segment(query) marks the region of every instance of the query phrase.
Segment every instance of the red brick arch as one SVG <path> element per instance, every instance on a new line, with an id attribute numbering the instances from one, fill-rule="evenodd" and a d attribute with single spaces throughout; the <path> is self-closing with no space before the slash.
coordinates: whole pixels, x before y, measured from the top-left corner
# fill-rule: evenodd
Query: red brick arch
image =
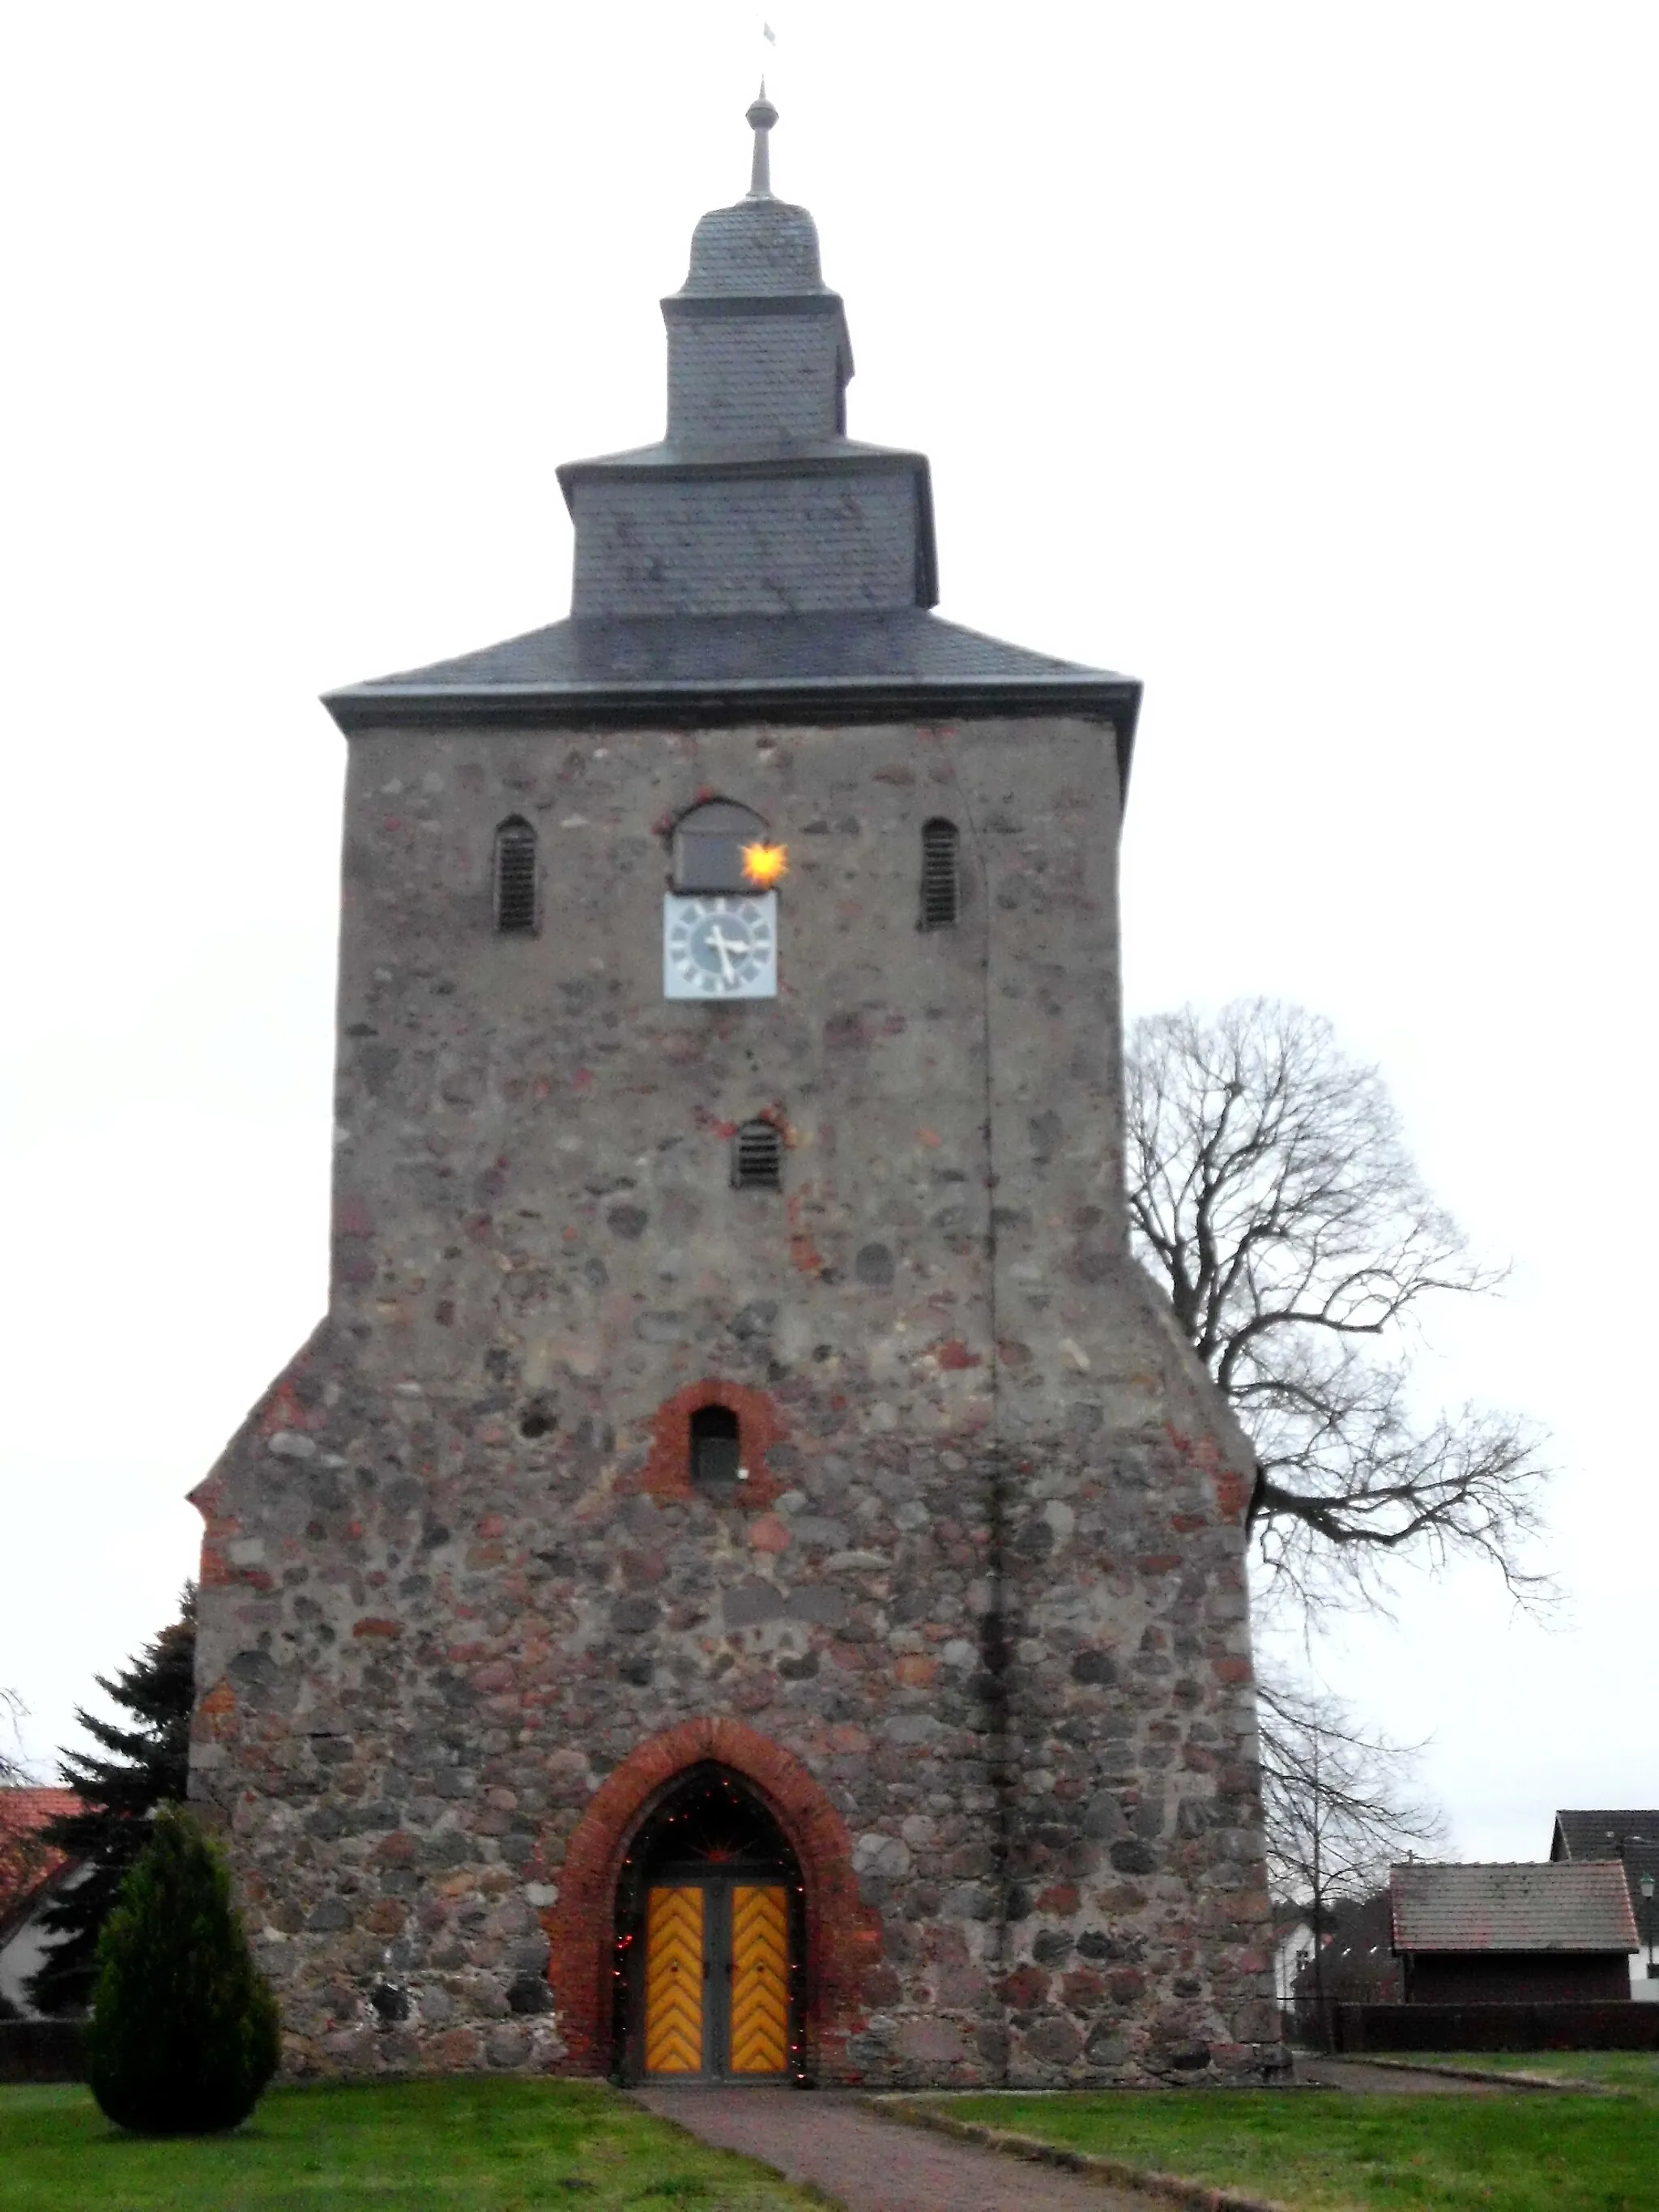
<path id="1" fill-rule="evenodd" d="M 662 1403 L 652 1419 L 652 1438 L 647 1459 L 635 1485 L 647 1494 L 665 1500 L 690 1502 L 697 1494 L 690 1480 L 689 1447 L 690 1416 L 707 1407 L 720 1407 L 737 1416 L 749 1479 L 739 1489 L 735 1503 L 751 1510 L 769 1506 L 782 1487 L 769 1465 L 768 1453 L 782 1439 L 783 1425 L 773 1401 L 763 1390 L 715 1378 L 704 1378 L 684 1386 Z"/>
<path id="2" fill-rule="evenodd" d="M 701 1762 L 716 1761 L 744 1778 L 778 1821 L 800 1865 L 805 1892 L 807 1936 L 805 2026 L 808 2063 L 812 2071 L 843 2077 L 845 2041 L 863 2022 L 862 1977 L 880 1955 L 880 1919 L 860 1898 L 847 1826 L 821 1787 L 799 1759 L 750 1728 L 729 1717 L 704 1717 L 681 1723 L 641 1743 L 601 1784 L 566 1845 L 562 1866 L 549 1868 L 559 1891 L 558 1902 L 540 1916 L 551 1943 L 548 1975 L 567 2055 L 561 2070 L 602 2074 L 612 2063 L 611 1982 L 616 1892 L 623 1861 L 641 1820 L 666 1784 Z"/>

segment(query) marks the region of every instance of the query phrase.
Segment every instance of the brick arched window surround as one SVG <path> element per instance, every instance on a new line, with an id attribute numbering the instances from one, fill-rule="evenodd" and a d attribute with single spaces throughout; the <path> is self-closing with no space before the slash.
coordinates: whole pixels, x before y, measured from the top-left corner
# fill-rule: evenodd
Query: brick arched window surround
<path id="1" fill-rule="evenodd" d="M 715 1378 L 706 1378 L 683 1387 L 660 1405 L 651 1421 L 651 1441 L 645 1467 L 628 1486 L 665 1500 L 690 1502 L 702 1495 L 690 1480 L 690 1423 L 694 1413 L 711 1407 L 723 1407 L 738 1418 L 741 1457 L 749 1478 L 737 1487 L 732 1502 L 750 1510 L 769 1507 L 784 1486 L 769 1465 L 769 1454 L 783 1439 L 784 1424 L 770 1396 L 764 1390 Z"/>
<path id="2" fill-rule="evenodd" d="M 686 1721 L 647 1741 L 617 1767 L 596 1792 L 566 1845 L 562 1865 L 547 1864 L 560 1896 L 540 1917 L 551 1946 L 548 1971 L 557 2029 L 568 2052 L 558 2070 L 577 2074 L 605 2073 L 612 2063 L 611 1978 L 617 1890 L 623 1860 L 639 1829 L 688 1769 L 710 1760 L 732 1769 L 751 1787 L 781 1828 L 801 1868 L 806 1905 L 805 2038 L 808 2073 L 834 2080 L 846 2076 L 845 2044 L 866 2021 L 861 1991 L 865 1973 L 880 1957 L 880 1918 L 860 1901 L 847 1826 L 818 1783 L 793 1755 L 735 1718 L 710 1716 Z"/>

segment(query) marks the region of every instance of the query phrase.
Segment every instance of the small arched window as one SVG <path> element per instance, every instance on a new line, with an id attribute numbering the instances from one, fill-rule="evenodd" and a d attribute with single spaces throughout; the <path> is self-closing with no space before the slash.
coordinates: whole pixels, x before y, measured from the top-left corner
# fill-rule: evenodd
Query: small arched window
<path id="1" fill-rule="evenodd" d="M 515 815 L 501 823 L 495 832 L 493 866 L 493 890 L 495 927 L 499 933 L 533 933 L 537 925 L 537 834 L 532 823 Z"/>
<path id="2" fill-rule="evenodd" d="M 781 1133 L 771 1121 L 756 1119 L 741 1125 L 733 1135 L 732 1151 L 732 1183 L 733 1188 L 776 1190 L 781 1188 L 783 1147 Z"/>
<path id="3" fill-rule="evenodd" d="M 705 1495 L 732 1497 L 741 1479 L 739 1423 L 737 1414 L 721 1406 L 706 1406 L 691 1413 L 690 1427 L 690 1471 L 692 1486 Z"/>
<path id="4" fill-rule="evenodd" d="M 959 837 L 955 824 L 938 817 L 925 823 L 921 832 L 921 927 L 927 931 L 956 926 L 960 910 Z"/>
<path id="5" fill-rule="evenodd" d="M 751 893 L 753 887 L 744 871 L 743 848 L 766 841 L 765 824 L 751 810 L 727 800 L 712 800 L 695 807 L 678 821 L 673 832 L 672 888 L 678 895 Z"/>

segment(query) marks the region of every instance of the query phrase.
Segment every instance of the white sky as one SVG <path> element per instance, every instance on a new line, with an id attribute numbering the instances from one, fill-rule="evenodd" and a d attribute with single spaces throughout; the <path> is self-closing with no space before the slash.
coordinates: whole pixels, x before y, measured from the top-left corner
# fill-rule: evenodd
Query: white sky
<path id="1" fill-rule="evenodd" d="M 1522 1407 L 1553 1432 L 1553 1556 L 1572 1600 L 1552 1631 L 1516 1621 L 1488 1577 L 1406 1582 L 1394 1624 L 1335 1622 L 1319 1650 L 1323 1672 L 1401 1735 L 1434 1735 L 1425 1774 L 1466 1856 L 1542 1856 L 1554 1807 L 1659 1801 L 1649 1681 L 1659 1536 L 1649 1344 L 1654 1251 L 1651 872 L 1659 366 L 1654 288 L 1659 15 L 1640 4 L 1051 5 L 1018 9 L 778 0 L 775 51 L 745 6 L 166 3 L 12 9 L 0 30 L 0 271 L 9 334 L 0 359 L 8 990 L 0 1060 L 6 1206 L 0 1672 L 29 1702 L 28 1746 L 44 1761 L 92 1686 L 165 1620 L 199 1535 L 183 1495 L 322 1309 L 340 740 L 316 692 L 492 641 L 566 612 L 570 538 L 553 466 L 660 434 L 663 294 L 679 284 L 694 219 L 746 185 L 745 106 L 763 57 L 779 106 L 775 182 L 814 210 L 854 337 L 852 432 L 933 454 L 945 616 L 1143 678 L 1147 695 L 1127 834 L 1125 934 L 1131 1011 L 1263 991 L 1307 1004 L 1386 1072 L 1431 1182 L 1514 1279 L 1500 1306 L 1441 1317 L 1427 1357 L 1437 1390 Z"/>

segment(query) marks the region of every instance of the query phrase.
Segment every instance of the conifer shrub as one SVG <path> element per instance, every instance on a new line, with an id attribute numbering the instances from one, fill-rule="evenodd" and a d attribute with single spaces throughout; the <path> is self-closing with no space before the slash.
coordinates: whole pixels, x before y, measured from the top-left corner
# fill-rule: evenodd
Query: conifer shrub
<path id="1" fill-rule="evenodd" d="M 184 1808 L 167 1803 L 156 1810 L 150 1840 L 129 1872 L 98 1943 L 98 1977 L 86 2042 L 88 2078 L 100 2110 L 120 2127 L 144 2134 L 204 2134 L 231 2129 L 247 2118 L 278 2063 L 278 2014 L 273 1994 L 254 1961 L 231 1899 L 228 1873 L 222 1851 Z"/>
<path id="2" fill-rule="evenodd" d="M 42 1929 L 51 1940 L 43 1961 L 27 1985 L 31 2002 L 46 2014 L 84 2014 L 90 2003 L 96 1978 L 98 1939 L 129 1869 L 150 1836 L 150 1815 L 159 1802 L 184 1800 L 187 1792 L 190 1730 L 194 1704 L 195 1589 L 187 1583 L 181 1595 L 179 1620 L 165 1628 L 115 1677 L 96 1676 L 99 1687 L 125 1717 L 112 1723 L 77 1707 L 76 1719 L 99 1751 L 67 1753 L 60 1764 L 61 1779 L 80 1801 L 76 1810 L 48 1823 L 40 1840 L 79 1863 L 76 1881 L 59 1889 L 42 1915 Z"/>

